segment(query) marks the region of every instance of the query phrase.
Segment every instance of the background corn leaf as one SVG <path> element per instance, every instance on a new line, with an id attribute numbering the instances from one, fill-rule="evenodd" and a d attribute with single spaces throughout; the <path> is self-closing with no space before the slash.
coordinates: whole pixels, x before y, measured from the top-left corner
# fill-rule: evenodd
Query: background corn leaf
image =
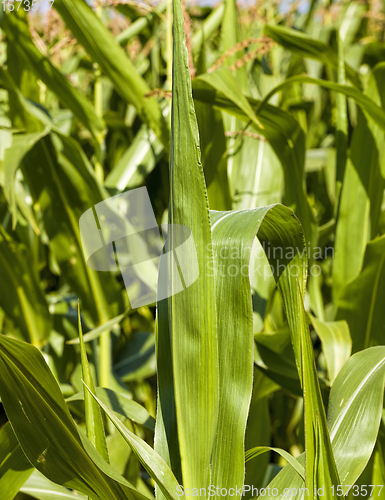
<path id="1" fill-rule="evenodd" d="M 3 500 L 13 500 L 19 490 L 31 475 L 34 469 L 24 454 L 9 422 L 0 429 L 0 489 Z"/>
<path id="2" fill-rule="evenodd" d="M 115 188 L 122 191 L 126 188 L 132 188 L 141 185 L 146 177 L 155 167 L 164 154 L 164 148 L 162 144 L 156 136 L 146 125 L 142 125 L 131 144 L 108 175 L 105 182 L 106 188 Z"/>
<path id="3" fill-rule="evenodd" d="M 325 357 L 328 370 L 330 384 L 332 384 L 343 366 L 348 360 L 351 354 L 352 342 L 349 327 L 346 321 L 328 322 L 323 322 L 311 316 L 310 317 L 311 323 L 322 343 L 323 352 Z"/>
<path id="4" fill-rule="evenodd" d="M 78 220 L 86 210 L 103 200 L 103 195 L 94 174 L 77 145 L 69 138 L 55 136 L 54 141 L 48 136 L 40 140 L 25 157 L 22 170 L 31 190 L 32 199 L 39 205 L 50 244 L 64 279 L 70 283 L 80 298 L 82 306 L 90 315 L 95 325 L 104 323 L 116 314 L 122 306 L 122 297 L 111 273 L 107 272 L 99 273 L 89 268 L 85 263 L 81 241 Z"/>
<path id="5" fill-rule="evenodd" d="M 108 408 L 122 416 L 130 419 L 135 422 L 145 426 L 150 430 L 154 432 L 155 426 L 155 419 L 150 415 L 146 409 L 135 401 L 128 399 L 125 395 L 112 390 L 98 387 L 96 389 L 96 395 L 100 401 L 104 403 Z M 84 400 L 84 393 L 78 393 L 66 399 L 66 402 Z"/>
<path id="6" fill-rule="evenodd" d="M 24 244 L 13 241 L 4 230 L 0 227 L 0 268 L 2 278 L 0 288 L 0 305 L 5 314 L 13 320 L 17 333 L 25 340 L 40 346 L 48 336 L 52 326 L 52 320 L 48 310 L 48 305 L 39 284 L 38 278 L 31 268 L 33 257 L 29 249 Z"/>
<path id="7" fill-rule="evenodd" d="M 221 2 L 216 8 L 214 8 L 204 21 L 200 29 L 195 32 L 192 37 L 192 50 L 194 54 L 200 50 L 204 42 L 213 35 L 213 34 L 220 25 L 222 20 L 225 8 L 225 2 Z"/>
<path id="8" fill-rule="evenodd" d="M 304 474 L 304 470 L 303 468 L 296 459 L 284 450 L 276 448 L 271 447 L 267 447 L 259 446 L 261 447 L 256 447 L 246 451 L 245 458 L 246 462 L 247 462 L 259 456 L 264 453 L 273 451 L 281 455 L 298 473 L 303 479 L 305 479 Z"/>
<path id="9" fill-rule="evenodd" d="M 157 17 L 161 17 L 161 15 L 166 9 L 167 5 L 167 1 L 165 1 L 156 6 L 151 12 L 146 15 L 140 17 L 130 24 L 128 28 L 124 30 L 116 37 L 116 41 L 123 46 L 127 44 L 131 38 L 138 35 L 145 29 L 154 22 Z"/>
<path id="10" fill-rule="evenodd" d="M 352 351 L 356 352 L 377 343 L 381 343 L 384 335 L 384 311 L 382 297 L 385 284 L 385 236 L 368 243 L 366 249 L 365 256 L 361 272 L 356 279 L 349 283 L 342 289 L 337 304 L 337 309 L 336 316 L 337 320 L 346 320 L 349 325 L 353 344 Z"/>
<path id="11" fill-rule="evenodd" d="M 293 84 L 294 83 L 304 83 L 320 85 L 322 87 L 327 88 L 342 93 L 348 97 L 352 98 L 382 130 L 385 130 L 385 111 L 371 99 L 356 88 L 310 77 L 304 76 L 294 76 L 289 78 L 269 92 L 258 107 L 258 110 L 276 93 L 284 88 Z"/>
<path id="12" fill-rule="evenodd" d="M 329 402 L 328 419 L 334 454 L 341 480 L 341 484 L 346 485 L 354 484 L 365 467 L 373 451 L 377 436 L 382 414 L 385 378 L 385 347 L 374 347 L 358 353 L 351 357 L 341 370 L 332 387 Z M 345 487 L 345 493 L 349 489 Z"/>
<path id="13" fill-rule="evenodd" d="M 87 497 L 83 495 L 58 485 L 50 481 L 39 472 L 36 469 L 24 484 L 19 491 L 39 500 L 86 500 Z"/>
<path id="14" fill-rule="evenodd" d="M 337 70 L 338 66 L 338 54 L 326 44 L 307 35 L 297 30 L 294 30 L 284 26 L 276 26 L 266 25 L 264 28 L 264 33 L 278 43 L 288 50 L 303 57 L 314 59 L 328 65 L 330 65 Z M 357 74 L 351 67 L 345 64 L 346 77 L 357 87 L 361 89 L 361 83 Z"/>
<path id="15" fill-rule="evenodd" d="M 12 228 L 15 229 L 17 217 L 16 196 L 15 190 L 16 188 L 16 174 L 22 160 L 26 153 L 33 147 L 36 142 L 48 133 L 47 129 L 42 132 L 38 132 L 27 134 L 14 134 L 12 137 L 12 142 L 9 148 L 5 149 L 4 160 L 5 169 L 3 167 L 4 175 L 4 195 L 6 196 L 11 207 L 12 217 Z"/>
<path id="16" fill-rule="evenodd" d="M 257 118 L 253 110 L 257 107 L 259 101 L 243 96 L 237 82 L 228 70 L 224 69 L 195 78 L 193 83 L 194 99 L 208 103 L 245 121 L 250 121 L 258 133 L 264 136 L 268 141 L 281 162 L 285 178 L 285 202 L 294 209 L 304 228 L 307 241 L 314 242 L 315 227 L 312 214 L 304 192 L 304 133 L 294 118 L 281 110 L 272 106 L 268 108 L 263 107 Z"/>
<path id="17" fill-rule="evenodd" d="M 59 98 L 92 133 L 97 138 L 101 138 L 105 127 L 103 120 L 97 115 L 92 105 L 70 82 L 56 67 L 52 65 L 48 58 L 44 57 L 35 46 L 31 39 L 26 18 L 21 16 L 22 9 L 20 13 L 14 12 L 9 12 L 4 16 L 3 27 L 10 41 L 13 45 L 20 63 L 26 64 L 35 72 L 36 76 L 42 80 L 50 89 L 57 94 Z"/>
<path id="18" fill-rule="evenodd" d="M 97 62 L 104 74 L 110 79 L 116 90 L 126 102 L 133 104 L 136 108 L 140 117 L 153 130 L 164 145 L 168 145 L 169 133 L 166 122 L 162 115 L 160 107 L 154 97 L 145 98 L 150 89 L 144 79 L 139 76 L 133 65 L 112 35 L 86 2 L 82 0 L 59 0 L 54 4 L 56 9 L 76 38 L 90 55 L 94 62 Z"/>

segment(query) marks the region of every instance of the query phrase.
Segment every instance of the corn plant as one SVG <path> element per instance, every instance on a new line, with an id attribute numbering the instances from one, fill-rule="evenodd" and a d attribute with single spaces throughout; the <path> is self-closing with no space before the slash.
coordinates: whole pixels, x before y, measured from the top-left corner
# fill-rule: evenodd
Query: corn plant
<path id="1" fill-rule="evenodd" d="M 45 26 L 39 13 L 26 16 L 29 2 L 5 3 L 0 16 L 1 39 L 0 96 L 0 248 L 0 398 L 0 500 L 47 499 L 137 500 L 223 497 L 331 499 L 338 496 L 385 498 L 384 414 L 385 356 L 385 314 L 382 300 L 385 289 L 385 165 L 383 151 L 385 120 L 382 18 L 376 5 L 351 2 L 334 6 L 312 2 L 307 13 L 275 5 L 238 7 L 233 0 L 200 11 L 177 0 L 156 5 L 121 3 L 93 8 L 82 0 L 55 0 L 53 16 Z M 169 228 L 158 277 L 144 270 L 144 280 L 155 293 L 167 281 L 170 296 L 136 309 L 130 306 L 139 290 L 124 283 L 119 269 L 98 271 L 89 264 L 78 222 L 84 213 L 114 196 L 146 185 L 157 222 Z M 178 293 L 181 273 L 170 259 L 179 242 L 178 227 L 190 230 L 195 247 L 185 251 L 184 290 Z M 124 24 L 118 33 L 106 26 L 113 20 Z"/>

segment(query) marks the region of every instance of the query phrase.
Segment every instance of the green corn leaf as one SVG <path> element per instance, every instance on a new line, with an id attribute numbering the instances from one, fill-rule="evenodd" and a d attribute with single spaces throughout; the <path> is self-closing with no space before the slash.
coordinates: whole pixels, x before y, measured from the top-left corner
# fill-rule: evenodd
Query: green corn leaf
<path id="1" fill-rule="evenodd" d="M 328 416 L 329 428 L 333 446 L 333 450 L 341 481 L 341 484 L 345 485 L 345 494 L 349 488 L 346 485 L 354 484 L 367 464 L 375 446 L 382 414 L 385 378 L 385 347 L 381 346 L 364 350 L 351 357 L 341 370 L 334 383 L 330 394 Z"/>
<path id="2" fill-rule="evenodd" d="M 119 324 L 127 315 L 132 309 L 127 309 L 125 312 L 117 316 L 97 327 L 86 333 L 82 335 L 84 344 L 85 343 L 89 342 L 98 338 L 106 331 L 110 331 L 114 326 Z M 68 341 L 67 340 L 67 344 L 71 345 L 80 344 L 80 338 L 76 338 Z"/>
<path id="3" fill-rule="evenodd" d="M 226 210 L 231 208 L 231 202 L 228 178 L 226 152 L 226 141 L 223 120 L 220 112 L 206 103 L 195 101 L 194 104 L 199 130 L 202 166 L 204 171 L 207 188 L 207 192 L 210 208 L 217 210 Z M 197 66 L 197 75 L 206 72 L 206 53 L 204 44 L 201 49 Z"/>
<path id="4" fill-rule="evenodd" d="M 223 16 L 225 9 L 226 2 L 222 1 L 217 7 L 213 9 L 209 16 L 205 19 L 200 28 L 193 33 L 192 40 L 192 47 L 193 55 L 200 51 L 203 43 L 210 38 L 220 25 L 222 21 Z"/>
<path id="5" fill-rule="evenodd" d="M 28 133 L 32 133 L 36 131 L 42 131 L 45 127 L 56 131 L 56 128 L 47 112 L 42 106 L 35 103 L 24 96 L 9 72 L 4 68 L 0 66 L 0 81 L 2 86 L 8 91 L 9 99 L 14 99 L 23 112 L 24 117 L 22 126 L 27 126 Z M 35 127 L 30 124 L 33 122 Z"/>
<path id="6" fill-rule="evenodd" d="M 343 366 L 349 358 L 351 353 L 352 343 L 349 327 L 346 321 L 329 322 L 325 322 L 318 320 L 312 316 L 309 316 L 314 329 L 321 341 L 329 376 L 329 381 L 332 384 Z"/>
<path id="7" fill-rule="evenodd" d="M 385 288 L 385 236 L 368 243 L 366 250 L 362 269 L 359 275 L 342 289 L 337 304 L 336 320 L 346 320 L 349 324 L 353 345 L 352 350 L 355 352 L 375 344 L 381 344 L 383 341 L 385 330 L 383 299 L 383 291 Z"/>
<path id="8" fill-rule="evenodd" d="M 345 168 L 347 156 L 348 121 L 347 114 L 347 102 L 346 98 L 342 93 L 338 93 L 336 97 L 336 110 L 337 116 L 336 139 L 336 179 L 337 201 L 334 212 L 336 215 L 338 212 L 339 200 L 342 182 L 343 182 Z M 345 85 L 345 73 L 344 52 L 345 52 L 344 39 L 341 29 L 337 32 L 338 55 L 338 61 L 337 80 L 340 85 Z"/>
<path id="9" fill-rule="evenodd" d="M 156 371 L 155 360 L 155 337 L 153 332 L 135 332 L 128 341 L 117 357 L 114 361 L 113 368 L 115 372 L 125 383 L 139 379 L 144 379 L 153 375 Z"/>
<path id="10" fill-rule="evenodd" d="M 280 352 L 275 352 L 270 347 L 261 343 L 261 334 L 256 334 L 255 338 L 258 348 L 258 355 L 255 354 L 255 363 L 259 370 L 282 387 L 298 397 L 302 397 L 302 391 L 297 368 L 293 354 L 292 346 L 289 344 Z M 274 342 L 275 335 L 272 335 L 272 341 Z"/>
<path id="11" fill-rule="evenodd" d="M 366 120 L 362 112 L 358 110 L 357 124 L 354 130 L 351 141 L 350 156 L 346 166 L 344 180 L 342 187 L 335 239 L 335 256 L 333 264 L 333 297 L 335 305 L 341 289 L 348 283 L 357 277 L 362 267 L 366 245 L 368 241 L 378 233 L 378 226 L 385 182 L 381 175 L 380 166 L 382 162 L 379 148 L 383 148 L 384 132 L 370 120 Z M 352 192 L 356 193 L 355 197 L 350 196 Z"/>
<path id="12" fill-rule="evenodd" d="M 245 449 L 251 449 L 257 445 L 262 446 L 266 446 L 270 445 L 271 437 L 271 430 L 269 404 L 269 395 L 276 390 L 279 386 L 275 384 L 256 368 L 254 369 L 253 390 L 248 417 L 245 438 Z M 245 463 L 245 478 L 244 485 L 252 487 L 259 488 L 265 484 L 264 480 L 270 461 L 270 455 L 264 454 L 251 461 Z M 253 497 L 252 491 L 245 491 L 245 500 Z"/>
<path id="13" fill-rule="evenodd" d="M 56 483 L 80 491 L 94 500 L 122 500 L 127 498 L 128 493 L 138 500 L 144 500 L 144 496 L 136 491 L 134 487 L 116 473 L 113 479 L 106 463 L 90 443 L 84 447 L 85 439 L 80 437 L 75 424 L 66 406 L 60 389 L 41 353 L 34 346 L 0 335 L 0 396 L 8 417 L 17 436 L 23 451 L 32 465 L 46 477 Z M 98 463 L 96 467 L 94 460 Z"/>
<path id="14" fill-rule="evenodd" d="M 85 409 L 85 417 L 87 433 L 87 437 L 107 463 L 109 461 L 107 446 L 102 415 L 99 407 L 88 391 L 84 393 Z M 83 378 L 86 383 L 94 395 L 95 392 L 95 388 L 87 357 L 87 355 L 82 331 L 80 311 L 80 306 L 78 303 L 78 327 Z"/>
<path id="15" fill-rule="evenodd" d="M 22 91 L 25 97 L 35 103 L 40 103 L 40 90 L 36 75 L 30 65 L 25 64 L 20 64 L 20 49 L 16 43 L 7 43 L 6 47 L 7 59 L 7 70 L 16 84 Z M 26 113 L 22 106 L 14 95 L 9 94 L 9 116 L 14 127 L 16 128 L 25 129 L 29 132 L 33 133 L 41 130 L 40 122 Z M 15 13 L 18 19 L 18 25 L 29 37 L 28 19 L 24 12 L 20 11 Z M 4 23 L 6 23 L 5 8 L 4 10 Z"/>
<path id="16" fill-rule="evenodd" d="M 265 453 L 273 451 L 280 455 L 296 470 L 303 480 L 305 479 L 304 474 L 304 469 L 294 457 L 284 450 L 279 448 L 258 446 L 253 448 L 249 450 L 245 453 L 245 461 L 247 462 Z"/>
<path id="17" fill-rule="evenodd" d="M 79 145 L 70 138 L 55 135 L 42 138 L 25 157 L 22 168 L 24 176 L 29 186 L 33 200 L 39 205 L 51 248 L 55 256 L 62 273 L 63 279 L 68 282 L 81 300 L 84 310 L 90 313 L 93 323 L 97 326 L 108 321 L 122 309 L 122 299 L 119 288 L 110 272 L 95 272 L 87 266 L 84 257 L 79 228 L 79 218 L 87 210 L 104 199 L 105 195 Z"/>
<path id="18" fill-rule="evenodd" d="M 70 82 L 47 58 L 42 55 L 32 42 L 27 24 L 19 15 L 15 12 L 7 12 L 4 21 L 3 26 L 10 43 L 14 45 L 19 60 L 31 68 L 40 79 L 46 84 L 73 113 L 92 133 L 96 138 L 100 139 L 104 133 L 105 125 L 102 119 L 96 113 L 92 104 L 79 91 L 74 88 Z"/>
<path id="19" fill-rule="evenodd" d="M 381 63 L 377 64 L 373 70 L 371 77 L 369 80 L 367 89 L 366 90 L 366 94 L 370 96 L 376 103 L 380 105 L 384 108 L 385 106 L 384 83 L 385 85 L 385 65 L 382 61 Z M 377 147 L 380 159 L 379 164 L 382 174 L 382 176 L 385 180 L 385 166 L 384 155 L 385 153 L 383 135 L 382 131 L 378 132 L 377 130 L 373 129 L 373 124 L 369 123 L 369 125 L 372 131 L 373 135 L 376 140 Z"/>
<path id="20" fill-rule="evenodd" d="M 359 171 L 349 158 L 345 170 L 340 200 L 339 211 L 336 230 L 335 253 L 335 257 L 333 263 L 333 297 L 334 303 L 337 303 L 339 295 L 345 285 L 357 277 L 362 266 L 363 259 L 366 246 L 370 238 L 369 215 L 370 217 L 370 202 L 368 194 L 362 182 L 362 176 L 363 172 L 368 170 L 368 154 L 358 157 L 352 156 L 357 164 Z M 365 142 L 360 142 L 362 148 L 367 154 L 370 151 L 364 146 Z M 357 141 L 359 128 L 357 127 L 353 136 Z M 354 199 L 351 195 L 352 191 L 358 195 Z M 369 145 L 372 142 L 368 140 Z"/>
<path id="21" fill-rule="evenodd" d="M 142 184 L 146 177 L 155 167 L 164 154 L 164 148 L 162 144 L 156 136 L 146 125 L 142 125 L 129 147 L 121 157 L 106 178 L 105 185 L 108 188 L 115 188 L 122 191 L 126 188 L 131 188 L 136 187 Z"/>
<path id="22" fill-rule="evenodd" d="M 172 109 L 170 159 L 170 196 L 169 223 L 173 225 L 182 224 L 191 230 L 196 250 L 199 276 L 193 284 L 180 293 L 158 302 L 157 332 L 158 403 L 155 442 L 155 450 L 172 468 L 176 477 L 185 488 L 208 488 L 210 481 L 210 462 L 217 422 L 218 398 L 218 353 L 214 278 L 205 273 L 211 254 L 211 234 L 206 190 L 200 155 L 198 129 L 191 92 L 191 83 L 183 24 L 181 0 L 174 0 L 174 39 L 173 48 Z M 168 239 L 173 249 L 174 229 L 171 225 Z M 192 263 L 194 256 L 184 255 L 183 258 Z M 169 279 L 172 286 L 177 277 L 172 273 Z"/>
<path id="23" fill-rule="evenodd" d="M 14 94 L 25 111 L 38 119 L 41 123 L 58 132 L 54 135 L 42 137 L 23 158 L 22 171 L 31 193 L 34 203 L 38 204 L 50 242 L 51 248 L 62 272 L 62 276 L 69 282 L 82 301 L 84 309 L 90 312 L 92 320 L 96 326 L 107 322 L 123 308 L 122 299 L 119 288 L 109 272 L 98 273 L 92 270 L 86 265 L 80 239 L 79 218 L 85 211 L 104 199 L 109 195 L 97 181 L 94 171 L 79 144 L 71 138 L 62 135 L 43 112 L 24 98 L 6 71 L 0 68 L 0 78 L 10 93 Z M 104 295 L 108 289 L 109 299 Z"/>
<path id="24" fill-rule="evenodd" d="M 244 473 L 244 437 L 252 389 L 254 351 L 253 316 L 251 307 L 248 265 L 252 254 L 252 247 L 256 234 L 261 244 L 272 249 L 281 248 L 284 256 L 288 248 L 293 248 L 293 262 L 284 258 L 281 263 L 273 259 L 273 250 L 269 255 L 274 270 L 273 274 L 276 280 L 280 279 L 280 283 L 288 302 L 297 298 L 284 288 L 283 283 L 290 283 L 289 272 L 291 264 L 298 267 L 299 278 L 303 283 L 306 275 L 306 254 L 303 243 L 303 236 L 300 225 L 290 210 L 280 205 L 257 209 L 228 212 L 211 212 L 214 257 L 212 263 L 208 268 L 215 275 L 216 285 L 218 328 L 220 396 L 218 425 L 212 461 L 212 484 L 228 489 L 243 483 Z M 299 339 L 292 337 L 296 345 L 296 351 L 300 357 Z M 285 231 L 280 231 L 280 227 L 285 227 Z"/>
<path id="25" fill-rule="evenodd" d="M 135 401 L 127 398 L 124 394 L 108 389 L 97 387 L 96 390 L 96 394 L 99 400 L 105 404 L 109 409 L 120 415 L 146 427 L 146 428 L 154 432 L 155 426 L 155 420 L 148 412 L 145 408 Z M 66 399 L 66 402 L 84 400 L 84 393 L 78 393 Z"/>
<path id="26" fill-rule="evenodd" d="M 87 497 L 83 495 L 58 485 L 50 481 L 39 472 L 40 471 L 35 470 L 19 491 L 39 500 L 86 500 Z"/>
<path id="27" fill-rule="evenodd" d="M 2 500 L 13 500 L 18 491 L 28 479 L 34 470 L 30 463 L 25 456 L 13 431 L 10 423 L 6 423 L 0 430 L 0 488 Z"/>
<path id="28" fill-rule="evenodd" d="M 15 191 L 16 187 L 16 173 L 24 156 L 36 143 L 38 141 L 48 133 L 48 129 L 46 129 L 42 132 L 38 132 L 27 134 L 14 134 L 12 137 L 12 144 L 5 150 L 4 161 L 4 193 L 10 206 L 12 217 L 12 228 L 16 228 L 17 214 L 16 195 Z"/>
<path id="29" fill-rule="evenodd" d="M 167 124 L 162 115 L 160 107 L 154 97 L 145 98 L 145 94 L 151 90 L 145 81 L 137 72 L 134 66 L 108 29 L 97 16 L 88 4 L 82 0 L 57 0 L 53 5 L 76 38 L 89 54 L 95 63 L 97 62 L 105 76 L 109 78 L 116 90 L 126 102 L 135 106 L 140 117 L 156 134 L 167 148 L 169 133 Z"/>
<path id="30" fill-rule="evenodd" d="M 137 457 L 147 471 L 157 484 L 166 498 L 170 500 L 175 500 L 181 496 L 177 496 L 178 483 L 171 470 L 160 456 L 144 441 L 132 432 L 116 417 L 112 411 L 97 398 L 85 384 L 85 386 L 89 393 L 105 412 L 111 421 L 130 446 Z"/>
<path id="31" fill-rule="evenodd" d="M 340 371 L 332 387 L 329 399 L 328 424 L 334 454 L 340 478 L 340 483 L 344 488 L 344 495 L 354 485 L 368 463 L 376 442 L 382 413 L 385 378 L 385 348 L 381 346 L 367 349 L 352 356 Z M 273 480 L 269 486 L 279 490 L 279 496 L 266 495 L 269 500 L 273 498 L 286 498 L 283 493 L 285 488 L 296 488 L 299 494 L 298 498 L 304 498 L 304 492 L 298 491 L 305 486 L 299 476 L 292 470 L 291 466 L 286 466 Z M 304 453 L 297 459 L 300 464 L 304 464 Z M 325 497 L 331 491 L 326 489 Z"/>
<path id="32" fill-rule="evenodd" d="M 316 40 L 301 32 L 300 31 L 281 26 L 276 26 L 266 25 L 264 28 L 264 33 L 286 49 L 303 57 L 314 59 L 323 63 L 326 65 L 331 65 L 336 71 L 338 68 L 338 54 L 328 45 L 318 40 Z M 347 78 L 358 88 L 361 88 L 361 83 L 356 71 L 345 63 L 345 70 Z"/>
<path id="33" fill-rule="evenodd" d="M 220 394 L 220 409 L 217 438 L 213 458 L 213 483 L 226 487 L 242 480 L 243 472 L 236 457 L 237 447 L 241 441 L 246 421 L 248 401 L 242 401 L 246 406 L 245 416 L 241 400 L 234 405 L 234 394 L 250 394 L 252 374 L 248 368 L 253 359 L 252 311 L 250 309 L 250 293 L 248 273 L 241 279 L 238 271 L 237 280 L 230 281 L 232 266 L 241 269 L 249 263 L 249 254 L 253 240 L 256 234 L 265 250 L 281 293 L 290 330 L 299 376 L 302 383 L 305 397 L 305 419 L 307 460 L 306 465 L 306 485 L 313 494 L 315 484 L 335 485 L 339 484 L 328 433 L 325 414 L 315 367 L 312 347 L 302 302 L 306 278 L 307 262 L 302 232 L 298 222 L 287 208 L 278 205 L 261 209 L 222 213 L 213 211 L 212 218 L 213 241 L 218 254 L 216 283 L 218 298 L 217 303 L 219 320 L 218 325 L 221 334 L 219 344 Z M 232 339 L 232 332 L 249 331 L 251 346 L 246 351 L 244 339 Z M 240 257 L 232 258 L 228 251 L 224 259 L 222 249 L 232 245 L 240 250 Z M 234 393 L 225 388 L 235 387 L 235 372 L 239 377 L 239 389 L 234 389 Z M 282 252 L 267 252 L 268 244 L 271 250 L 278 248 Z M 230 364 L 236 367 L 231 374 L 227 372 Z M 231 284 L 234 288 L 234 297 L 229 292 Z M 236 311 L 231 304 L 237 304 Z M 239 303 L 242 296 L 242 309 Z"/>
<path id="34" fill-rule="evenodd" d="M 385 111 L 371 99 L 364 94 L 359 90 L 353 87 L 306 76 L 294 76 L 287 79 L 282 83 L 278 85 L 268 93 L 257 107 L 257 113 L 267 103 L 272 96 L 286 87 L 296 83 L 304 83 L 317 85 L 344 94 L 347 98 L 352 98 L 373 121 L 384 131 L 385 129 Z"/>
<path id="35" fill-rule="evenodd" d="M 193 80 L 194 99 L 210 104 L 246 122 L 250 121 L 256 131 L 267 139 L 282 165 L 285 183 L 285 203 L 294 209 L 304 228 L 307 241 L 315 245 L 315 236 L 316 230 L 313 215 L 306 197 L 304 179 L 305 140 L 303 131 L 296 120 L 289 114 L 273 106 L 264 107 L 258 111 L 258 119 L 253 110 L 258 107 L 259 101 L 244 96 L 237 82 L 227 69 L 220 69 L 212 73 L 203 75 Z"/>
<path id="36" fill-rule="evenodd" d="M 140 17 L 131 23 L 129 27 L 117 35 L 116 40 L 119 44 L 123 46 L 127 44 L 133 37 L 138 35 L 144 31 L 147 27 L 153 23 L 155 19 L 160 17 L 166 9 L 168 1 L 167 0 L 154 7 L 153 10 L 149 14 Z"/>
<path id="37" fill-rule="evenodd" d="M 49 335 L 52 325 L 52 321 L 44 295 L 40 287 L 37 277 L 30 264 L 33 260 L 30 250 L 23 244 L 15 242 L 0 226 L 0 273 L 2 278 L 0 284 L 0 306 L 3 310 L 14 322 L 16 328 L 23 339 L 36 345 L 42 345 Z"/>

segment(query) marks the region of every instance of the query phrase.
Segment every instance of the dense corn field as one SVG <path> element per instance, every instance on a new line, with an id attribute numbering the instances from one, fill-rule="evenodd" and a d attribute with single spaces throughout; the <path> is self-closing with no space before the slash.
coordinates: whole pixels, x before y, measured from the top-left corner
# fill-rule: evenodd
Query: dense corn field
<path id="1" fill-rule="evenodd" d="M 227 0 L 212 7 L 172 0 L 153 4 L 136 1 L 4 0 L 0 7 L 0 500 L 60 499 L 139 500 L 290 498 L 300 499 L 385 498 L 385 148 L 385 5 L 374 0 L 297 3 L 262 2 L 242 4 Z"/>

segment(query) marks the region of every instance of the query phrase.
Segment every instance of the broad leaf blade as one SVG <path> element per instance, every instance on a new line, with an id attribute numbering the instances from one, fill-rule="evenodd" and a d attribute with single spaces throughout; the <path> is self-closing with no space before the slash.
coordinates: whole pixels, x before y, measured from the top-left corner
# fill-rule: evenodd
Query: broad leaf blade
<path id="1" fill-rule="evenodd" d="M 168 240 L 173 250 L 177 233 L 177 225 L 185 225 L 191 230 L 196 250 L 197 265 L 194 270 L 194 255 L 183 254 L 186 282 L 190 278 L 189 274 L 198 268 L 200 276 L 187 289 L 158 303 L 158 324 L 157 353 L 159 393 L 155 448 L 166 461 L 170 463 L 178 480 L 182 477 L 184 488 L 208 488 L 210 479 L 210 462 L 217 421 L 218 399 L 218 354 L 214 279 L 206 271 L 210 256 L 211 236 L 207 198 L 200 153 L 198 129 L 191 92 L 191 83 L 188 65 L 188 57 L 183 26 L 182 6 L 179 0 L 174 0 L 173 86 L 172 111 L 172 128 L 170 152 L 170 203 L 169 214 L 170 232 Z M 180 277 L 170 271 L 170 275 L 166 277 L 173 286 Z M 173 380 L 173 389 L 168 389 Z"/>
<path id="2" fill-rule="evenodd" d="M 333 449 L 342 485 L 353 485 L 365 467 L 373 451 L 377 437 L 382 414 L 385 378 L 385 347 L 381 346 L 364 350 L 351 357 L 341 370 L 334 383 L 330 394 L 329 403 L 328 419 L 331 439 L 333 444 Z M 345 494 L 349 488 L 345 487 Z"/>
<path id="3" fill-rule="evenodd" d="M 0 339 L 0 394 L 5 410 L 25 454 L 32 465 L 53 482 L 75 489 L 94 499 L 107 500 L 122 500 L 127 498 L 120 485 L 99 469 L 91 459 L 85 450 L 73 420 L 66 406 L 60 389 L 41 353 L 34 346 L 8 338 L 2 335 Z M 131 487 L 132 494 L 141 500 L 143 496 L 138 493 Z"/>
<path id="4" fill-rule="evenodd" d="M 328 322 L 323 322 L 311 316 L 310 318 L 314 329 L 321 340 L 328 370 L 330 383 L 332 384 L 343 366 L 349 358 L 351 353 L 352 343 L 350 335 L 349 327 L 346 321 Z"/>

